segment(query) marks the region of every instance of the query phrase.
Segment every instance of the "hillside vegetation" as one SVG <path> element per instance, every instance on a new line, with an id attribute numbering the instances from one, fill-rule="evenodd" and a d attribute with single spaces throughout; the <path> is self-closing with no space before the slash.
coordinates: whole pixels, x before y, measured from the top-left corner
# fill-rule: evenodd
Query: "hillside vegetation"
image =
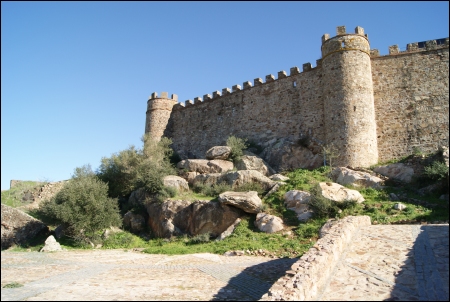
<path id="1" fill-rule="evenodd" d="M 126 202 L 132 191 L 138 188 L 144 188 L 163 200 L 170 198 L 188 200 L 214 200 L 220 192 L 230 188 L 201 187 L 187 193 L 180 193 L 162 186 L 161 178 L 174 172 L 175 157 L 169 148 L 170 140 L 164 140 L 159 143 L 152 143 L 145 148 L 137 149 L 133 147 L 102 159 L 100 168 L 95 173 L 88 167 L 77 168 L 72 178 L 56 196 L 42 204 L 38 211 L 28 211 L 31 215 L 44 221 L 53 229 L 60 224 L 70 225 L 69 232 L 58 241 L 66 248 L 91 248 L 92 244 L 101 244 L 101 248 L 106 249 L 120 248 L 131 249 L 137 248 L 149 253 L 180 254 L 206 252 L 221 254 L 231 250 L 242 250 L 249 254 L 260 254 L 279 257 L 299 257 L 315 243 L 319 236 L 319 229 L 329 219 L 337 219 L 350 215 L 369 215 L 373 224 L 432 223 L 448 221 L 448 200 L 439 199 L 442 194 L 448 193 L 448 169 L 435 161 L 426 168 L 425 172 L 408 185 L 391 182 L 381 190 L 352 187 L 360 192 L 366 201 L 360 204 L 354 202 L 330 203 L 320 198 L 315 188 L 319 182 L 330 182 L 330 167 L 323 167 L 313 170 L 298 169 L 282 173 L 290 178 L 278 191 L 263 199 L 263 211 L 282 218 L 286 228 L 279 233 L 267 234 L 259 231 L 254 225 L 255 215 L 246 215 L 231 235 L 222 241 L 214 241 L 206 234 L 190 237 L 186 235 L 167 239 L 153 238 L 150 229 L 146 230 L 147 236 L 138 236 L 125 230 L 113 234 L 106 238 L 101 234 L 108 225 L 121 226 L 120 216 L 130 209 L 139 212 L 143 208 L 129 208 Z M 316 215 L 306 223 L 300 223 L 294 212 L 284 206 L 284 194 L 293 189 L 311 192 L 316 201 Z M 21 205 L 21 196 L 32 184 L 25 185 L 2 192 L 2 202 L 16 208 Z M 429 194 L 419 195 L 417 191 L 419 184 L 428 184 L 433 182 L 441 182 L 441 189 Z M 17 248 L 17 250 L 39 250 L 43 245 L 44 237 L 31 243 Z M 389 195 L 392 193 L 401 196 L 406 209 L 397 210 L 393 207 L 399 201 L 392 201 Z M 262 198 L 265 191 L 255 186 L 241 189 L 257 191 Z M 400 161 L 404 161 L 419 155 L 413 155 Z"/>

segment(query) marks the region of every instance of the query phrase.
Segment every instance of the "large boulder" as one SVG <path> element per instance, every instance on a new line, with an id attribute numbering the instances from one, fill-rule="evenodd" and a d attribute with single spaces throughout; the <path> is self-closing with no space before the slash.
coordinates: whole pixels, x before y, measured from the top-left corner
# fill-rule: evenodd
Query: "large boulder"
<path id="1" fill-rule="evenodd" d="M 283 229 L 284 228 L 282 219 L 278 217 L 265 213 L 261 213 L 257 214 L 256 219 L 254 223 L 257 228 L 261 231 L 267 233 L 272 233 L 277 232 Z"/>
<path id="2" fill-rule="evenodd" d="M 248 213 L 259 213 L 262 205 L 262 200 L 258 197 L 258 193 L 255 191 L 243 192 L 239 192 L 227 191 L 220 194 L 218 198 L 218 201 L 226 205 L 230 205 L 239 208 Z"/>
<path id="3" fill-rule="evenodd" d="M 199 175 L 199 173 L 197 172 L 184 172 L 179 175 L 188 182 L 188 185 L 192 185 L 194 184 L 194 180 L 197 175 Z"/>
<path id="4" fill-rule="evenodd" d="M 391 179 L 407 183 L 411 182 L 412 178 L 414 174 L 414 169 L 410 167 L 409 167 L 402 163 L 393 163 L 395 164 L 391 164 L 374 168 L 374 172 L 378 173 Z"/>
<path id="5" fill-rule="evenodd" d="M 360 203 L 364 202 L 365 200 L 361 194 L 356 190 L 349 189 L 336 183 L 326 182 L 320 182 L 319 185 L 321 189 L 321 194 L 326 198 L 336 202 L 341 202 L 347 200 L 352 200 L 356 201 Z"/>
<path id="6" fill-rule="evenodd" d="M 230 185 L 234 188 L 241 186 L 248 183 L 258 183 L 266 190 L 271 189 L 277 182 L 273 181 L 264 175 L 260 172 L 255 170 L 241 170 L 237 171 L 232 171 L 225 173 L 221 176 L 219 181 L 222 181 Z"/>
<path id="7" fill-rule="evenodd" d="M 39 251 L 41 252 L 54 252 L 63 251 L 63 250 L 60 245 L 52 235 L 48 237 L 45 242 L 45 246 Z"/>
<path id="8" fill-rule="evenodd" d="M 258 171 L 265 176 L 269 176 L 275 173 L 275 172 L 264 160 L 259 157 L 255 155 L 251 155 L 248 151 L 247 154 L 243 155 L 236 163 L 236 168 L 239 170 L 254 170 Z"/>
<path id="9" fill-rule="evenodd" d="M 183 178 L 178 176 L 172 175 L 168 175 L 163 178 L 163 182 L 164 186 L 176 188 L 179 192 L 184 192 L 189 191 L 189 186 L 187 181 Z"/>
<path id="10" fill-rule="evenodd" d="M 127 228 L 133 232 L 139 232 L 143 230 L 145 226 L 145 220 L 144 216 L 140 214 L 134 213 L 131 211 L 129 211 L 124 215 L 123 220 L 123 226 Z"/>
<path id="11" fill-rule="evenodd" d="M 215 146 L 206 151 L 206 159 L 210 160 L 219 159 L 224 160 L 228 159 L 229 156 L 231 152 L 231 148 L 227 146 Z"/>
<path id="12" fill-rule="evenodd" d="M 196 176 L 195 177 L 192 182 L 193 185 L 200 184 L 208 184 L 212 185 L 221 182 L 221 178 L 223 174 L 219 173 L 211 173 L 209 174 L 199 174 Z"/>
<path id="13" fill-rule="evenodd" d="M 216 238 L 216 241 L 220 241 L 231 235 L 236 227 L 240 224 L 241 220 L 240 218 L 237 218 L 235 222 L 230 226 Z"/>
<path id="14" fill-rule="evenodd" d="M 269 179 L 273 180 L 274 181 L 284 181 L 282 182 L 289 180 L 289 177 L 284 176 L 281 174 L 274 174 L 270 176 L 269 175 Z"/>
<path id="15" fill-rule="evenodd" d="M 6 249 L 14 245 L 21 245 L 40 234 L 48 232 L 48 227 L 44 223 L 17 209 L 1 204 L 1 250 Z"/>
<path id="16" fill-rule="evenodd" d="M 220 173 L 228 171 L 233 169 L 234 167 L 233 163 L 229 161 L 224 160 L 220 160 L 192 159 L 181 160 L 177 165 L 177 169 L 183 169 L 189 172 L 197 172 L 202 174 L 207 173 Z"/>
<path id="17" fill-rule="evenodd" d="M 350 184 L 354 186 L 371 187 L 376 189 L 380 189 L 384 181 L 380 178 L 372 175 L 366 172 L 359 171 L 355 171 L 345 167 L 338 167 L 332 170 L 331 176 L 332 180 L 344 186 Z"/>
<path id="18" fill-rule="evenodd" d="M 309 206 L 309 202 L 311 198 L 310 193 L 304 191 L 296 190 L 292 190 L 285 193 L 284 198 L 284 202 L 287 208 L 295 212 L 297 215 L 298 220 L 303 222 L 306 221 L 312 217 L 314 213 Z"/>
<path id="19" fill-rule="evenodd" d="M 156 202 L 147 204 L 147 212 L 149 216 L 148 223 L 154 235 L 157 237 L 169 238 L 174 235 L 178 235 L 187 234 L 193 236 L 201 234 L 208 233 L 213 237 L 217 237 L 225 231 L 239 218 L 245 214 L 242 210 L 234 207 L 211 201 L 202 201 L 198 200 L 193 202 L 181 200 L 170 200 L 162 203 Z"/>
<path id="20" fill-rule="evenodd" d="M 322 166 L 323 162 L 323 158 L 320 147 L 312 140 L 308 147 L 299 145 L 288 139 L 273 139 L 264 144 L 264 150 L 260 155 L 271 167 L 277 171 L 288 170 L 300 168 L 307 169 L 313 169 Z"/>

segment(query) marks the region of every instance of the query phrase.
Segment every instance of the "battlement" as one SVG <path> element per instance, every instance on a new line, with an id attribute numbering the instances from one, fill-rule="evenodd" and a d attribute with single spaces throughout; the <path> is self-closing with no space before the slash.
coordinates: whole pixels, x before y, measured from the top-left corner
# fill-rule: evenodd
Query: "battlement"
<path id="1" fill-rule="evenodd" d="M 168 94 L 168 92 L 161 92 L 161 96 L 159 98 L 157 92 L 153 92 L 149 98 L 148 100 L 159 99 L 169 99 Z M 170 99 L 174 101 L 178 101 L 178 95 L 174 94 L 173 93 Z"/>
<path id="2" fill-rule="evenodd" d="M 438 49 L 449 48 L 449 37 L 445 38 L 430 40 L 419 42 L 408 43 L 405 50 L 401 51 L 398 45 L 392 45 L 388 47 L 388 51 L 389 51 L 388 55 L 393 55 L 404 54 L 422 51 L 426 51 Z M 379 49 L 371 49 L 371 57 L 376 57 L 380 56 Z"/>
<path id="3" fill-rule="evenodd" d="M 226 96 L 244 91 L 258 86 L 263 85 L 277 81 L 281 79 L 286 79 L 292 76 L 307 72 L 321 66 L 321 59 L 316 60 L 316 67 L 312 67 L 311 63 L 309 62 L 302 65 L 302 73 L 297 66 L 290 68 L 290 73 L 291 74 L 287 75 L 286 71 L 279 71 L 277 74 L 277 79 L 273 74 L 265 75 L 265 81 L 261 78 L 254 78 L 253 83 L 249 81 L 243 82 L 242 86 L 238 84 L 232 86 L 231 91 L 229 87 L 224 88 L 220 91 L 215 91 L 211 94 L 207 94 L 203 95 L 203 100 L 199 97 L 195 97 L 194 101 L 190 100 L 186 100 L 183 104 L 181 102 L 174 106 L 174 110 L 178 110 L 183 109 L 212 101 L 220 98 Z"/>

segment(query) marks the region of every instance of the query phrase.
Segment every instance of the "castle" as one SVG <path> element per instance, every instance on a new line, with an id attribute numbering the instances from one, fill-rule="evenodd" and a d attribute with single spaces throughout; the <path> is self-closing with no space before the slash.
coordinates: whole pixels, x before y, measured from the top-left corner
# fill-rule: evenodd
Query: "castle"
<path id="1" fill-rule="evenodd" d="M 432 152 L 442 145 L 447 146 L 449 137 L 449 38 L 407 44 L 406 51 L 400 51 L 398 45 L 390 46 L 388 55 L 380 56 L 378 49 L 371 49 L 368 36 L 361 27 L 355 27 L 355 33 L 347 33 L 344 26 L 338 26 L 336 36 L 330 38 L 328 34 L 322 36 L 321 57 L 313 68 L 310 63 L 303 64 L 302 72 L 296 67 L 291 67 L 289 76 L 285 71 L 278 72 L 277 80 L 273 75 L 266 75 L 265 82 L 259 77 L 252 82 L 247 82 L 227 88 L 187 101 L 184 105 L 178 102 L 177 95 L 168 96 L 168 92 L 153 93 L 147 103 L 145 132 L 159 140 L 163 135 L 173 140 L 173 149 L 183 158 L 204 158 L 205 151 L 216 145 L 224 145 L 230 135 L 245 138 L 263 147 L 261 156 L 277 170 L 296 168 L 313 168 L 323 164 L 323 146 L 333 146 L 337 151 L 336 164 L 355 167 L 367 167 L 374 164 L 408 155 L 417 149 L 423 152 Z"/>

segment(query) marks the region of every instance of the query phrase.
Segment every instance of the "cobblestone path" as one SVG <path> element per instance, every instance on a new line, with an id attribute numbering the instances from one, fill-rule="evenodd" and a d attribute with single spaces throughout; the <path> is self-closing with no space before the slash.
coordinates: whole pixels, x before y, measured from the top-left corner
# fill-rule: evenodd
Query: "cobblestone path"
<path id="1" fill-rule="evenodd" d="M 325 301 L 334 300 L 356 301 L 360 300 L 373 301 L 390 300 L 449 301 L 449 224 L 444 225 L 372 225 L 361 228 L 354 236 L 352 242 L 342 256 L 334 271 L 331 275 L 324 289 L 319 293 L 317 300 Z"/>
<path id="2" fill-rule="evenodd" d="M 169 256 L 165 255 L 153 255 L 121 250 L 79 250 L 54 253 L 22 252 L 1 252 L 1 286 L 15 281 L 25 286 L 17 288 L 1 288 L 1 301 L 24 300 L 34 301 L 41 300 L 231 300 L 258 300 L 278 278 L 282 277 L 297 259 L 277 259 L 249 256 L 229 257 L 211 254 L 200 254 Z M 354 235 L 353 240 L 341 257 L 326 285 L 315 300 L 396 300 L 449 301 L 449 225 L 441 225 L 374 225 L 362 228 Z"/>

